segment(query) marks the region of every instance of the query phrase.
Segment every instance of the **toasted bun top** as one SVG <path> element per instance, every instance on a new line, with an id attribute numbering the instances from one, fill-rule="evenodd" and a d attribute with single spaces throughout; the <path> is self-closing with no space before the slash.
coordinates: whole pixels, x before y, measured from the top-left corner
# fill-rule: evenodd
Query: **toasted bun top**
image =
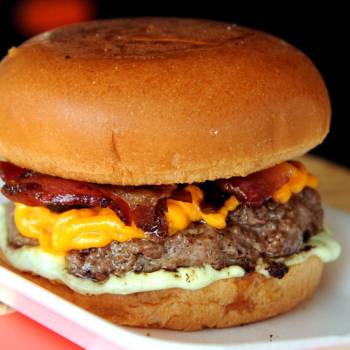
<path id="1" fill-rule="evenodd" d="M 11 50 L 0 66 L 0 156 L 20 166 L 56 176 L 92 182 L 130 185 L 193 182 L 248 174 L 300 155 L 322 142 L 329 129 L 330 117 L 330 106 L 326 88 L 318 71 L 306 56 L 285 42 L 265 33 L 224 23 L 201 20 L 162 18 L 138 18 L 87 22 L 60 28 L 40 35 Z"/>

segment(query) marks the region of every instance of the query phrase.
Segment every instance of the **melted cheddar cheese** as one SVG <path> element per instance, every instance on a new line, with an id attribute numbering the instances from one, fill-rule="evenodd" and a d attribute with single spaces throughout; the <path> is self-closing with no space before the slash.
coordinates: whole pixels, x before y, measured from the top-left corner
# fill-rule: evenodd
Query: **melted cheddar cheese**
<path id="1" fill-rule="evenodd" d="M 301 192 L 305 187 L 316 188 L 318 185 L 318 178 L 310 174 L 302 163 L 298 162 L 289 163 L 291 175 L 288 182 L 279 189 L 273 194 L 273 198 L 276 202 L 283 203 L 287 203 L 292 195 Z"/>
<path id="2" fill-rule="evenodd" d="M 169 228 L 169 233 L 173 234 L 188 227 L 191 222 L 202 220 L 206 222 L 209 225 L 218 229 L 223 229 L 226 225 L 226 218 L 229 211 L 233 211 L 239 204 L 238 200 L 233 195 L 225 202 L 223 207 L 218 212 L 206 214 L 200 210 L 200 203 L 203 198 L 203 193 L 198 186 L 190 185 L 185 188 L 192 196 L 192 203 L 183 202 L 171 199 L 167 199 L 168 211 L 166 215 Z"/>
<path id="3" fill-rule="evenodd" d="M 96 247 L 103 247 L 114 241 L 123 242 L 132 239 L 145 237 L 145 233 L 133 223 L 126 226 L 113 210 L 106 208 L 76 209 L 69 210 L 63 213 L 55 213 L 44 207 L 31 207 L 16 202 L 14 216 L 16 225 L 20 233 L 24 236 L 37 239 L 42 249 L 49 252 L 63 254 L 71 250 L 81 250 Z M 240 203 L 234 196 L 230 197 L 216 213 L 204 213 L 199 206 L 203 198 L 203 191 L 195 185 L 187 185 L 186 190 L 192 194 L 192 203 L 179 201 L 172 199 L 167 199 L 168 210 L 166 214 L 170 235 L 185 229 L 193 222 L 202 220 L 214 228 L 223 229 L 226 225 L 226 219 L 229 212 L 235 210 Z M 273 195 L 274 200 L 281 203 L 286 203 L 293 194 L 301 192 L 307 186 L 313 188 L 317 187 L 318 181 L 316 177 L 310 174 L 302 164 L 297 162 L 287 163 L 290 168 L 291 175 L 288 182 L 276 191 Z"/>
<path id="4" fill-rule="evenodd" d="M 49 209 L 42 207 L 32 207 L 16 203 L 14 216 L 16 225 L 20 233 L 27 237 L 38 239 L 41 247 L 47 251 L 62 253 L 72 250 L 80 250 L 95 247 L 103 247 L 115 240 L 119 242 L 123 242 L 135 238 L 140 238 L 144 237 L 144 232 L 133 224 L 129 226 L 125 225 L 120 218 L 116 215 L 114 211 L 108 208 L 78 209 L 72 209 L 60 214 L 51 212 Z"/>

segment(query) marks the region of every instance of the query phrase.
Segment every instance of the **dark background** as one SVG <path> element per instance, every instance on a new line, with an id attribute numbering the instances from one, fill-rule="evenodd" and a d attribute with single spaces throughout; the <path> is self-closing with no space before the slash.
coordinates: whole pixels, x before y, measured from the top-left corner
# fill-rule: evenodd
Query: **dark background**
<path id="1" fill-rule="evenodd" d="M 333 117 L 331 131 L 325 142 L 312 152 L 350 167 L 348 121 L 348 113 L 346 104 L 349 58 L 348 50 L 349 40 L 348 20 L 346 6 L 339 1 L 329 2 L 323 5 L 316 1 L 313 6 L 310 2 L 284 1 L 277 2 L 257 1 L 228 1 L 224 2 L 212 1 L 206 5 L 204 2 L 194 2 L 164 1 L 160 4 L 144 1 L 140 2 L 132 1 L 56 0 L 32 0 L 0 1 L 0 57 L 4 56 L 8 48 L 18 45 L 28 37 L 54 26 L 86 19 L 119 17 L 148 16 L 198 17 L 232 22 L 266 31 L 281 37 L 302 50 L 314 61 L 324 78 L 328 87 L 332 103 Z"/>

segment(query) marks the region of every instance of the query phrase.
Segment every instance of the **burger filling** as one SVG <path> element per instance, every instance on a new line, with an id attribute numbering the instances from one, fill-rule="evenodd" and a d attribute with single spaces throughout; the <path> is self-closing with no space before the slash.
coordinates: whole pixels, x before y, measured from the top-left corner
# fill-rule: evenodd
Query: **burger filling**
<path id="1" fill-rule="evenodd" d="M 47 253 L 64 258 L 66 271 L 70 275 L 94 281 L 104 281 L 113 276 L 121 277 L 130 272 L 177 271 L 182 268 L 210 266 L 213 270 L 220 270 L 232 266 L 238 266 L 249 272 L 256 270 L 262 260 L 269 275 L 282 278 L 289 269 L 284 259 L 312 248 L 308 243 L 311 237 L 318 234 L 323 228 L 323 214 L 319 193 L 315 190 L 318 180 L 307 171 L 301 163 L 292 161 L 247 176 L 206 182 L 201 184 L 181 185 L 147 186 L 140 187 L 101 185 L 70 180 L 37 173 L 0 161 L 0 174 L 5 183 L 1 192 L 15 204 L 7 209 L 7 220 L 9 224 L 8 243 L 11 248 L 36 247 Z"/>

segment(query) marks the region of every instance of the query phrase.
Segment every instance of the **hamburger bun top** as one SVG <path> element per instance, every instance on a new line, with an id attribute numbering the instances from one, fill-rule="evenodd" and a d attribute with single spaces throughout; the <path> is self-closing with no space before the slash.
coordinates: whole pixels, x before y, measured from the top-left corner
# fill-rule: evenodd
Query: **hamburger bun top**
<path id="1" fill-rule="evenodd" d="M 0 157 L 19 165 L 39 172 L 84 181 L 125 185 L 189 183 L 235 176 L 243 176 L 300 155 L 322 142 L 329 129 L 330 117 L 330 106 L 328 94 L 319 72 L 305 55 L 284 41 L 264 33 L 230 24 L 203 20 L 164 18 L 135 18 L 87 22 L 64 27 L 36 36 L 15 49 L 11 49 L 0 65 Z"/>

